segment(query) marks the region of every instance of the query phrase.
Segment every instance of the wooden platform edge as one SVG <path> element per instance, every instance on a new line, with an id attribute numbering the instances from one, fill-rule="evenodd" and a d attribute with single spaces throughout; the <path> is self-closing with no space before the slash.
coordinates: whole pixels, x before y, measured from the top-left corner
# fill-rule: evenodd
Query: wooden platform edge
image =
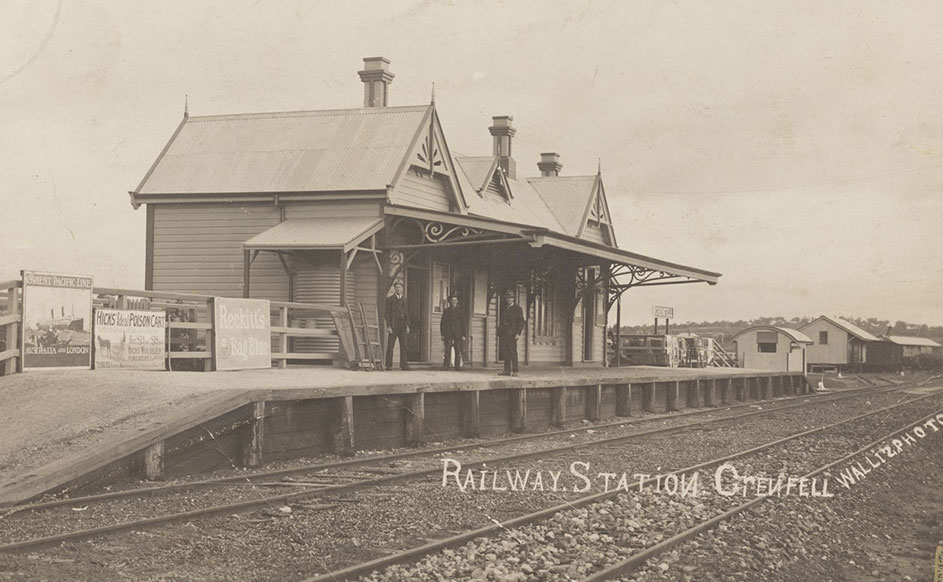
<path id="1" fill-rule="evenodd" d="M 267 400 L 271 394 L 270 390 L 248 389 L 236 392 L 229 390 L 210 394 L 182 412 L 152 420 L 150 429 L 136 430 L 134 435 L 119 442 L 96 446 L 82 454 L 67 456 L 8 480 L 0 484 L 0 508 L 14 506 L 58 488 L 74 480 L 141 451 L 174 435 L 258 400 Z"/>

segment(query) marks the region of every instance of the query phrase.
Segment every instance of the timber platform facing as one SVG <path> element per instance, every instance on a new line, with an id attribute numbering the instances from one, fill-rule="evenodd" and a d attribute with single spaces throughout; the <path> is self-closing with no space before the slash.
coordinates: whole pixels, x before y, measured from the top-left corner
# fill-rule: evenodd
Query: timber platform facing
<path id="1" fill-rule="evenodd" d="M 618 368 L 534 368 L 515 378 L 496 376 L 496 370 L 356 372 L 331 368 L 298 368 L 225 372 L 55 371 L 33 372 L 0 378 L 0 399 L 17 419 L 0 444 L 0 507 L 20 503 L 49 492 L 103 483 L 118 478 L 162 479 L 237 465 L 252 467 L 271 461 L 328 453 L 350 454 L 355 450 L 383 449 L 460 438 L 484 437 L 640 414 L 805 393 L 809 387 L 803 374 L 729 368 L 675 369 L 652 367 Z M 42 450 L 38 467 L 29 451 Z"/>

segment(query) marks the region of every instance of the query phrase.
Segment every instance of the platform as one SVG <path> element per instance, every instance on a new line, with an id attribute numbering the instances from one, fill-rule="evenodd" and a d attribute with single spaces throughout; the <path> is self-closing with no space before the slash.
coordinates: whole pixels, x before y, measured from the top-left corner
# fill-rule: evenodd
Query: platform
<path id="1" fill-rule="evenodd" d="M 8 414 L 0 447 L 0 505 L 7 505 L 63 486 L 120 474 L 161 478 L 236 464 L 257 465 L 268 461 L 329 452 L 347 454 L 356 449 L 377 449 L 472 436 L 487 436 L 649 411 L 667 410 L 804 391 L 806 387 L 802 374 L 726 368 L 688 369 L 634 367 L 626 368 L 529 368 L 513 379 L 496 375 L 497 370 L 356 372 L 331 368 L 296 368 L 230 372 L 42 371 L 0 377 L 0 397 Z M 200 452 L 200 441 L 213 440 L 214 453 Z"/>

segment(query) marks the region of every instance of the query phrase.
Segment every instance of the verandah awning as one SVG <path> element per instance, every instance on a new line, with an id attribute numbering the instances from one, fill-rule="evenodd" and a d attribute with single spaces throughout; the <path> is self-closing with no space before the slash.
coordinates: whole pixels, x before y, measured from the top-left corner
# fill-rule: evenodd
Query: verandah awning
<path id="1" fill-rule="evenodd" d="M 667 276 L 656 278 L 646 284 L 666 284 L 663 282 L 656 282 L 657 279 L 672 278 L 682 278 L 687 280 L 678 282 L 705 282 L 714 286 L 722 275 L 718 273 L 665 261 L 596 243 L 555 233 L 534 231 L 530 233 L 535 240 L 530 244 L 536 247 L 547 246 L 559 248 L 601 259 L 615 264 L 637 269 L 642 269 L 655 273 L 663 273 Z M 647 283 L 638 281 L 634 286 Z"/>
<path id="2" fill-rule="evenodd" d="M 285 250 L 340 250 L 346 253 L 356 247 L 360 243 L 382 229 L 384 222 L 382 218 L 373 217 L 353 218 L 338 218 L 321 217 L 317 218 L 308 218 L 288 219 L 242 243 L 245 250 L 264 250 L 268 251 Z"/>

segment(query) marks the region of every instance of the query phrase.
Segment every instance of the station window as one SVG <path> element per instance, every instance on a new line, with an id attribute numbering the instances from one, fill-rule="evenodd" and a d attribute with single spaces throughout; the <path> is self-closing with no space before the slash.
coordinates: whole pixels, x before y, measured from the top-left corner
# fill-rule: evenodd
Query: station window
<path id="1" fill-rule="evenodd" d="M 554 304 L 555 302 L 553 281 L 548 281 L 541 284 L 534 298 L 535 336 L 550 337 L 554 336 Z"/>
<path id="2" fill-rule="evenodd" d="M 819 334 L 819 344 L 825 345 L 828 344 L 828 332 L 826 331 L 820 331 Z"/>
<path id="3" fill-rule="evenodd" d="M 445 306 L 448 306 L 448 299 L 450 279 L 450 269 L 449 265 L 444 263 L 433 262 L 433 300 L 432 305 L 434 313 L 442 313 Z"/>
<path id="4" fill-rule="evenodd" d="M 473 307 L 475 315 L 480 316 L 487 315 L 488 305 L 488 274 L 486 271 L 476 270 L 474 272 L 474 290 L 473 288 L 474 300 Z"/>
<path id="5" fill-rule="evenodd" d="M 777 333 L 774 331 L 759 331 L 757 334 L 757 351 L 760 353 L 776 353 L 778 340 Z"/>

